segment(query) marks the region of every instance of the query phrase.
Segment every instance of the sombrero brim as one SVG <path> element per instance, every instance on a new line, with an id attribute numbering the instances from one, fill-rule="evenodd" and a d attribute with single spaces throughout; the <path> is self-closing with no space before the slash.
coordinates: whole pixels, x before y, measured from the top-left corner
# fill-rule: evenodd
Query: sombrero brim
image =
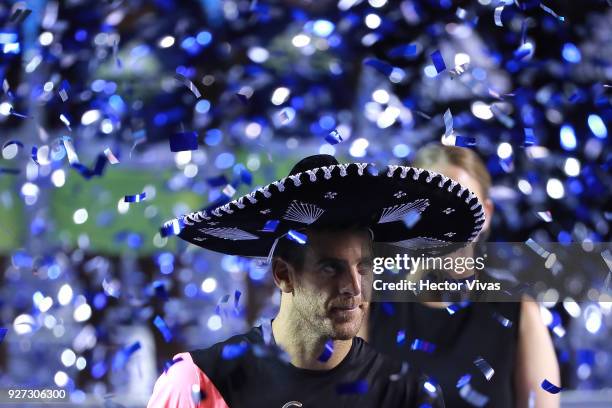
<path id="1" fill-rule="evenodd" d="M 475 194 L 455 181 L 441 174 L 418 168 L 390 165 L 379 171 L 370 163 L 352 163 L 325 166 L 292 175 L 267 185 L 209 212 L 201 211 L 188 214 L 168 223 L 163 227 L 174 229 L 180 238 L 201 247 L 226 254 L 253 257 L 267 257 L 276 239 L 291 230 L 298 230 L 310 225 L 347 224 L 368 220 L 376 242 L 385 242 L 417 250 L 435 249 L 436 253 L 447 252 L 457 247 L 457 243 L 467 243 L 473 241 L 480 231 L 485 219 L 483 208 Z"/>

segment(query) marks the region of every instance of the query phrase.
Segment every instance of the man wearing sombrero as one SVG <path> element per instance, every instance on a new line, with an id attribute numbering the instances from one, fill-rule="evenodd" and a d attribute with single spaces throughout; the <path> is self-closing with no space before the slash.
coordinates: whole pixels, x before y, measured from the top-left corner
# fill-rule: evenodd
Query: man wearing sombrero
<path id="1" fill-rule="evenodd" d="M 387 242 L 414 248 L 430 248 L 450 252 L 455 244 L 473 241 L 485 221 L 482 207 L 475 194 L 447 177 L 422 169 L 391 165 L 379 171 L 369 163 L 339 164 L 333 156 L 319 155 L 306 158 L 296 164 L 288 176 L 209 212 L 192 213 L 166 224 L 184 239 L 201 247 L 227 254 L 268 258 L 276 286 L 281 290 L 280 310 L 270 325 L 263 325 L 208 348 L 176 355 L 172 366 L 157 380 L 148 407 L 215 407 L 392 407 L 443 406 L 440 388 L 434 382 L 410 370 L 406 365 L 383 356 L 356 335 L 369 305 L 372 277 L 372 242 Z M 407 226 L 405 216 L 417 213 L 420 218 L 416 224 Z"/>

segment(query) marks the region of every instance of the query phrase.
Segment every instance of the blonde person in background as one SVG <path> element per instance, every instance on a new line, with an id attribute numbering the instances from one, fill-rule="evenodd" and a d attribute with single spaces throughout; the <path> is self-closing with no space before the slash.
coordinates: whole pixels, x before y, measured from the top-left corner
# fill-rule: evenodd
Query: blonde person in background
<path id="1" fill-rule="evenodd" d="M 448 407 L 466 407 L 481 406 L 505 408 L 525 407 L 550 408 L 559 407 L 559 396 L 543 390 L 540 385 L 544 379 L 560 386 L 559 367 L 549 332 L 541 320 L 538 303 L 524 296 L 521 302 L 473 302 L 451 314 L 447 310 L 448 303 L 438 301 L 379 303 L 372 303 L 368 322 L 361 328 L 360 335 L 381 351 L 399 359 L 407 360 L 412 367 L 421 369 L 437 381 L 442 388 Z M 491 177 L 481 159 L 470 149 L 436 144 L 426 146 L 417 152 L 412 166 L 432 170 L 450 177 L 477 194 L 484 206 L 486 220 L 477 241 L 481 243 L 487 240 L 494 206 L 489 194 Z M 462 275 L 447 273 L 446 279 L 456 282 L 478 279 L 491 281 L 485 271 L 466 270 Z M 480 357 L 495 370 L 488 381 L 474 362 Z M 425 351 L 411 346 L 416 339 L 435 346 L 434 350 Z M 473 245 L 460 250 L 460 256 L 475 256 Z M 505 324 L 500 324 L 500 319 L 504 319 Z"/>

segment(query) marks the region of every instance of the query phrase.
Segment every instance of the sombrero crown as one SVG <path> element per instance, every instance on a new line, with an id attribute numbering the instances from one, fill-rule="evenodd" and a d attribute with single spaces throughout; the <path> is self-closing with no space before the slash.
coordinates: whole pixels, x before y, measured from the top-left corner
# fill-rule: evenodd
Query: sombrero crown
<path id="1" fill-rule="evenodd" d="M 266 257 L 277 239 L 286 235 L 288 231 L 311 226 L 335 224 L 350 224 L 366 220 L 376 242 L 386 242 L 409 248 L 424 250 L 435 248 L 438 253 L 455 248 L 455 243 L 465 243 L 473 241 L 480 231 L 485 219 L 483 208 L 475 193 L 446 176 L 424 169 L 390 164 L 380 171 L 371 163 L 353 163 L 341 164 L 331 155 L 316 155 L 308 157 L 297 163 L 287 177 L 257 189 L 233 201 L 209 211 L 200 211 L 187 214 L 166 224 L 164 228 L 174 228 L 182 239 L 204 248 L 231 255 Z"/>

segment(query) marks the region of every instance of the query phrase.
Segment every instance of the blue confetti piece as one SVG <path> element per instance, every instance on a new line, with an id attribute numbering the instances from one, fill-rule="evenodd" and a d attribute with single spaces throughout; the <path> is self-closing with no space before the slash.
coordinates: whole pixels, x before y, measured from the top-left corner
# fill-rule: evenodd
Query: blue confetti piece
<path id="1" fill-rule="evenodd" d="M 453 315 L 460 310 L 465 308 L 470 305 L 470 301 L 462 301 L 464 302 L 454 303 L 450 305 L 446 308 L 447 312 L 451 315 Z"/>
<path id="2" fill-rule="evenodd" d="M 392 58 L 401 58 L 399 57 L 410 58 L 416 56 L 418 52 L 418 44 L 414 43 L 400 46 L 394 48 L 389 51 L 388 56 Z"/>
<path id="3" fill-rule="evenodd" d="M 504 327 L 508 328 L 512 327 L 513 323 L 512 321 L 506 318 L 500 314 L 495 312 L 493 315 L 498 322 Z"/>
<path id="4" fill-rule="evenodd" d="M 164 339 L 166 342 L 170 342 L 172 339 L 172 335 L 170 330 L 165 322 L 161 316 L 157 315 L 154 319 L 153 322 L 154 324 L 161 333 L 163 335 Z"/>
<path id="5" fill-rule="evenodd" d="M 333 353 L 333 342 L 332 340 L 328 340 L 325 344 L 322 352 L 318 358 L 318 361 L 323 362 L 327 362 L 331 357 Z"/>
<path id="6" fill-rule="evenodd" d="M 198 137 L 197 132 L 193 131 L 188 132 L 178 132 L 174 134 L 170 138 L 170 149 L 172 152 L 191 151 L 198 149 Z"/>
<path id="7" fill-rule="evenodd" d="M 220 187 L 228 184 L 228 181 L 226 176 L 224 175 L 220 175 L 215 177 L 209 178 L 206 180 L 208 185 L 211 187 Z"/>
<path id="8" fill-rule="evenodd" d="M 161 237 L 175 236 L 179 235 L 184 226 L 184 222 L 180 219 L 175 219 L 165 223 L 160 229 L 160 233 Z"/>
<path id="9" fill-rule="evenodd" d="M 167 373 L 168 369 L 175 364 L 181 361 L 183 361 L 183 357 L 179 357 L 170 361 L 166 361 L 164 364 L 164 373 Z"/>
<path id="10" fill-rule="evenodd" d="M 112 366 L 112 371 L 120 370 L 124 368 L 132 354 L 141 348 L 141 344 L 138 340 L 130 345 L 123 348 L 117 352 L 113 359 Z"/>
<path id="11" fill-rule="evenodd" d="M 252 175 L 249 171 L 245 169 L 241 169 L 240 174 L 241 180 L 244 184 L 251 185 L 253 181 L 253 179 Z"/>
<path id="12" fill-rule="evenodd" d="M 336 392 L 341 395 L 352 394 L 363 394 L 367 393 L 369 387 L 367 380 L 359 380 L 354 382 L 348 383 L 341 383 L 336 386 Z"/>
<path id="13" fill-rule="evenodd" d="M 325 139 L 329 144 L 334 145 L 339 143 L 343 141 L 342 137 L 338 131 L 334 129 L 330 133 L 325 136 Z"/>
<path id="14" fill-rule="evenodd" d="M 371 67 L 375 69 L 386 76 L 389 76 L 393 71 L 394 67 L 390 64 L 381 60 L 373 58 L 366 58 L 363 62 L 363 64 Z"/>
<path id="15" fill-rule="evenodd" d="M 183 84 L 193 93 L 196 98 L 201 98 L 201 94 L 200 92 L 193 82 L 183 75 L 179 73 L 175 73 L 175 79 Z"/>
<path id="16" fill-rule="evenodd" d="M 523 44 L 516 50 L 515 50 L 513 55 L 515 59 L 520 61 L 531 54 L 532 54 L 533 50 L 533 46 L 531 43 L 527 42 Z"/>
<path id="17" fill-rule="evenodd" d="M 224 360 L 232 360 L 240 357 L 244 355 L 248 348 L 248 344 L 245 342 L 241 342 L 237 344 L 228 344 L 223 347 L 221 355 Z"/>
<path id="18" fill-rule="evenodd" d="M 532 128 L 524 128 L 524 141 L 523 145 L 524 147 L 531 146 L 535 145 L 537 142 L 534 132 Z"/>
<path id="19" fill-rule="evenodd" d="M 60 88 L 58 92 L 59 95 L 62 101 L 62 102 L 66 102 L 68 99 L 68 93 L 70 90 L 70 86 L 68 82 L 69 81 L 63 80 Z"/>
<path id="20" fill-rule="evenodd" d="M 442 56 L 439 50 L 437 50 L 430 54 L 430 56 L 438 74 L 446 70 L 446 66 Z"/>
<path id="21" fill-rule="evenodd" d="M 546 379 L 541 383 L 541 388 L 548 392 L 552 394 L 556 394 L 562 391 L 562 387 L 559 387 L 553 384 Z"/>
<path id="22" fill-rule="evenodd" d="M 382 308 L 384 313 L 388 316 L 394 316 L 395 314 L 395 305 L 394 307 L 393 303 L 387 302 L 383 302 L 381 305 Z"/>
<path id="23" fill-rule="evenodd" d="M 307 236 L 298 232 L 294 230 L 289 230 L 287 233 L 287 238 L 300 244 L 306 244 L 307 240 Z"/>
<path id="24" fill-rule="evenodd" d="M 124 201 L 127 203 L 137 203 L 145 200 L 146 198 L 146 192 L 142 192 L 142 193 L 134 195 L 127 195 L 124 197 Z"/>
<path id="25" fill-rule="evenodd" d="M 62 114 L 60 114 L 60 120 L 65 124 L 68 129 L 68 130 L 72 131 L 71 126 L 71 121 L 68 115 Z"/>
<path id="26" fill-rule="evenodd" d="M 422 351 L 428 353 L 432 353 L 435 351 L 436 347 L 434 344 L 420 339 L 414 339 L 411 345 L 411 350 L 417 350 Z"/>
<path id="27" fill-rule="evenodd" d="M 487 380 L 488 382 L 493 376 L 495 371 L 492 367 L 483 357 L 479 356 L 474 360 L 474 365 L 478 368 L 479 368 L 482 373 Z"/>
<path id="28" fill-rule="evenodd" d="M 6 328 L 0 328 L 0 343 L 2 343 L 2 342 L 6 336 L 7 332 L 8 334 L 8 329 Z"/>
<path id="29" fill-rule="evenodd" d="M 267 220 L 265 224 L 261 231 L 264 232 L 275 232 L 280 222 L 279 220 Z"/>
<path id="30" fill-rule="evenodd" d="M 476 139 L 473 137 L 456 136 L 455 141 L 455 146 L 462 147 L 472 147 L 476 145 Z"/>
<path id="31" fill-rule="evenodd" d="M 459 378 L 456 385 L 457 388 L 461 388 L 467 384 L 470 383 L 471 379 L 472 378 L 470 374 L 466 374 Z"/>
<path id="32" fill-rule="evenodd" d="M 402 220 L 406 227 L 410 229 L 411 228 L 421 219 L 421 213 L 417 210 L 410 210 L 403 218 Z"/>
<path id="33" fill-rule="evenodd" d="M 71 167 L 77 171 L 84 179 L 88 180 L 96 176 L 100 177 L 103 175 L 106 164 L 107 166 L 108 160 L 104 154 L 99 154 L 96 160 L 93 170 L 90 169 L 84 165 L 77 161 L 78 162 L 71 163 Z"/>
<path id="34" fill-rule="evenodd" d="M 404 343 L 406 339 L 406 335 L 405 330 L 399 330 L 396 335 L 396 343 L 399 345 Z"/>

